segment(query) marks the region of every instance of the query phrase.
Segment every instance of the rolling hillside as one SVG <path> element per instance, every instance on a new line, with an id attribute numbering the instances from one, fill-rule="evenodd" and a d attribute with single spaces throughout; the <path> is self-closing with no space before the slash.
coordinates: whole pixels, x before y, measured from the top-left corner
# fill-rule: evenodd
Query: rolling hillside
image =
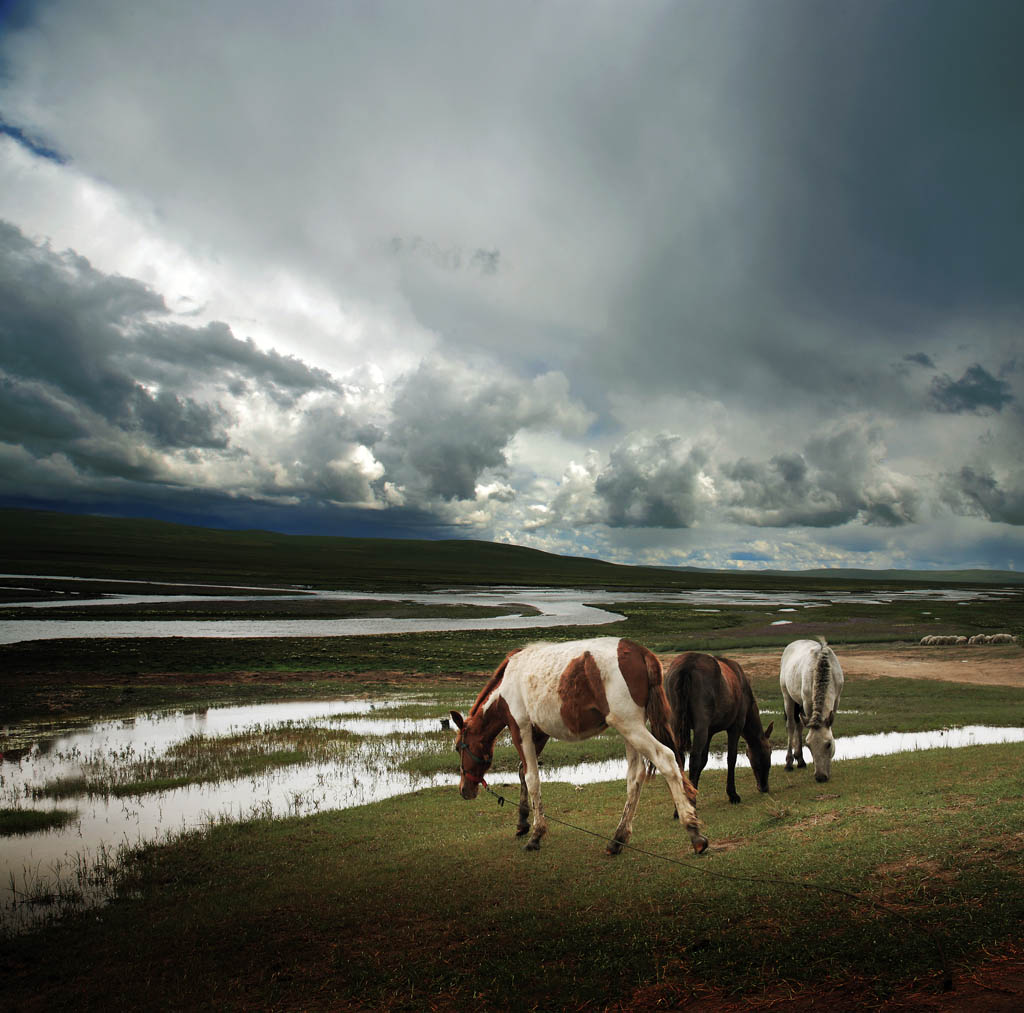
<path id="1" fill-rule="evenodd" d="M 821 570 L 802 573 L 760 573 L 626 566 L 593 559 L 560 556 L 525 547 L 471 540 L 408 540 L 286 535 L 265 531 L 232 531 L 188 526 L 147 519 L 129 519 L 12 509 L 0 510 L 0 572 L 191 582 L 300 585 L 322 588 L 403 589 L 457 585 L 529 585 L 631 588 L 672 587 L 833 587 L 855 581 L 907 583 L 1022 583 L 1022 574 L 988 571 L 943 572 Z"/>

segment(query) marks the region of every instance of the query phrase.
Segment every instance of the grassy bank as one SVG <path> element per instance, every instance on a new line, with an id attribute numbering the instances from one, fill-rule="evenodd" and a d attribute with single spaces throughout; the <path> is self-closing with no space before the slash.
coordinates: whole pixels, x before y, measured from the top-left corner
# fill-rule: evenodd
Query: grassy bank
<path id="1" fill-rule="evenodd" d="M 597 839 L 555 823 L 539 854 L 526 854 L 512 835 L 515 814 L 486 798 L 464 803 L 451 788 L 433 790 L 371 806 L 304 819 L 226 826 L 145 852 L 130 873 L 129 895 L 98 913 L 13 942 L 3 960 L 11 1009 L 130 1008 L 145 994 L 163 1008 L 292 1009 L 363 1008 L 518 1009 L 673 1003 L 694 995 L 823 994 L 835 986 L 871 1001 L 912 980 L 925 990 L 939 986 L 941 962 L 936 939 L 954 968 L 981 952 L 1017 940 L 1024 911 L 1024 790 L 1021 747 L 984 747 L 846 762 L 826 787 L 804 774 L 778 774 L 774 794 L 731 806 L 725 802 L 721 771 L 704 775 L 701 806 L 715 849 L 702 859 L 689 855 L 663 786 L 657 780 L 644 791 L 633 843 L 677 861 L 670 863 L 630 851 L 610 860 Z M 603 833 L 615 826 L 622 805 L 622 784 L 545 787 L 547 815 Z M 812 883 L 853 893 L 881 907 L 805 886 Z"/>

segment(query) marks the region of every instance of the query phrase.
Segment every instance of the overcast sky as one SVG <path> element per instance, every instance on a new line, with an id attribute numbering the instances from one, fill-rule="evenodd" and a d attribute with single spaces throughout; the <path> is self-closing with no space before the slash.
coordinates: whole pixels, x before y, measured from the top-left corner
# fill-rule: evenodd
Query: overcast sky
<path id="1" fill-rule="evenodd" d="M 1024 5 L 1017 0 L 713 0 L 665 2 L 349 2 L 0 0 L 0 503 L 313 533 L 491 539 L 626 562 L 736 567 L 1024 567 Z"/>

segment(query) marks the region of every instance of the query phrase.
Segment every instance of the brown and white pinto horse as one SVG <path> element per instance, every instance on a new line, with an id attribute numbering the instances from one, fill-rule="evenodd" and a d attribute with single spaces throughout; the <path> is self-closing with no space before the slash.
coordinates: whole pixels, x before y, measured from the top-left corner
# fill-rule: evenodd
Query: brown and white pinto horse
<path id="1" fill-rule="evenodd" d="M 455 746 L 461 761 L 460 793 L 464 799 L 474 799 L 493 760 L 494 741 L 506 726 L 520 757 L 520 795 L 517 836 L 530 832 L 529 813 L 533 809 L 533 824 L 526 850 L 536 850 L 548 828 L 541 802 L 538 756 L 549 738 L 574 741 L 584 740 L 611 726 L 625 738 L 627 759 L 627 801 L 619 824 L 606 850 L 615 855 L 629 839 L 641 789 L 650 775 L 645 760 L 664 775 L 696 854 L 707 850 L 708 842 L 701 832 L 694 808 L 696 792 L 676 761 L 667 700 L 663 689 L 661 664 L 652 652 L 630 640 L 605 637 L 574 642 L 534 644 L 508 655 L 480 693 L 466 718 L 454 710 L 450 715 L 458 730 Z"/>

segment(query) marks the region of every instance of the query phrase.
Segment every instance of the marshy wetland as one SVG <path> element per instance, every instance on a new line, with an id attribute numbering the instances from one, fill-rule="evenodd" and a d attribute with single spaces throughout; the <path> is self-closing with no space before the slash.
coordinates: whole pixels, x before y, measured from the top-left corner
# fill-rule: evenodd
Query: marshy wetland
<path id="1" fill-rule="evenodd" d="M 89 1004 L 131 1005 L 132 959 L 117 939 L 129 935 L 170 1006 L 215 1005 L 237 1008 L 451 1008 L 474 997 L 481 1008 L 529 1008 L 538 1003 L 636 1006 L 701 994 L 719 999 L 808 981 L 808 963 L 787 952 L 783 940 L 795 925 L 834 924 L 836 909 L 768 879 L 822 880 L 895 906 L 899 916 L 865 906 L 842 912 L 845 955 L 815 951 L 812 964 L 836 988 L 852 985 L 878 998 L 909 988 L 933 995 L 938 959 L 924 934 L 896 956 L 891 948 L 910 918 L 951 929 L 942 938 L 953 964 L 1013 953 L 1024 908 L 1024 744 L 1024 662 L 1020 648 L 929 648 L 916 645 L 923 632 L 1022 632 L 1018 587 L 695 588 L 646 591 L 495 588 L 450 591 L 448 600 L 422 592 L 329 596 L 222 588 L 191 601 L 185 588 L 144 587 L 124 601 L 115 585 L 11 577 L 0 614 L 4 627 L 34 621 L 15 589 L 32 585 L 37 600 L 61 601 L 62 622 L 190 622 L 206 624 L 206 635 L 19 639 L 0 646 L 3 747 L 0 798 L 9 976 L 26 1009 L 64 1001 L 76 974 Z M 631 635 L 667 658 L 686 648 L 728 653 L 745 665 L 765 715 L 779 712 L 777 666 L 782 644 L 822 632 L 836 647 L 848 677 L 836 729 L 839 756 L 831 783 L 784 772 L 776 751 L 769 796 L 759 796 L 744 758 L 736 773 L 742 804 L 729 807 L 720 769 L 704 775 L 698 807 L 713 843 L 710 855 L 679 869 L 635 853 L 608 860 L 599 841 L 557 825 L 539 855 L 526 856 L 513 836 L 514 813 L 485 798 L 468 804 L 457 797 L 452 734 L 440 725 L 449 708 L 465 709 L 504 652 L 528 640 Z M 621 806 L 622 742 L 610 732 L 581 744 L 551 743 L 542 757 L 548 813 L 601 834 L 613 829 Z M 473 623 L 455 628 L 355 635 L 225 634 L 218 623 L 381 621 L 389 610 L 405 621 Z M 637 845 L 679 861 L 685 857 L 666 790 L 656 782 L 645 790 L 635 825 Z M 534 619 L 571 604 L 605 614 L 589 633 L 566 623 L 529 630 L 499 628 L 510 617 Z M 510 797 L 516 796 L 515 752 L 503 739 L 490 783 Z M 41 970 L 58 950 L 70 970 L 49 980 Z M 495 877 L 520 900 L 486 902 Z M 85 928 L 104 971 L 89 969 L 89 947 L 74 942 Z M 763 879 L 757 887 L 713 878 L 714 871 Z M 371 912 L 383 903 L 390 914 L 386 940 Z M 549 954 L 538 968 L 528 953 L 539 938 Z M 63 825 L 31 827 L 39 812 Z M 624 891 L 632 900 L 627 914 L 612 899 Z M 472 955 L 495 951 L 485 970 Z"/>

